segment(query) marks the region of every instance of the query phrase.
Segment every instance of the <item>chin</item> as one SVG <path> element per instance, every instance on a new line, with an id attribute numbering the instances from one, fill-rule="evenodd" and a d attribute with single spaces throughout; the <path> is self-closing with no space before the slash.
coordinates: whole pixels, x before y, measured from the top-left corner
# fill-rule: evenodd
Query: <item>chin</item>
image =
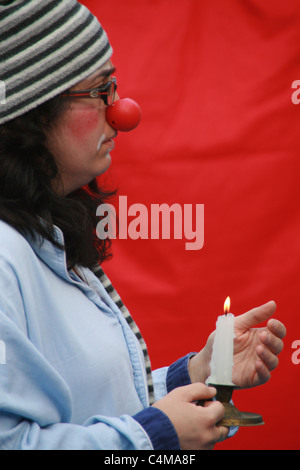
<path id="1" fill-rule="evenodd" d="M 101 162 L 101 167 L 98 169 L 97 174 L 95 177 L 99 176 L 104 173 L 108 170 L 111 164 L 111 158 L 110 153 L 107 153 Z"/>

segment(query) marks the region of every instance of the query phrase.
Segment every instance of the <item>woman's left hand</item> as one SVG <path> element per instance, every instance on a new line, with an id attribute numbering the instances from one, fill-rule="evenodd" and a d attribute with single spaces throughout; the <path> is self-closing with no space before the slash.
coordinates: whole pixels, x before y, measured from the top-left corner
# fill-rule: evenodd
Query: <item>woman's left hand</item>
<path id="1" fill-rule="evenodd" d="M 261 306 L 253 309 L 239 316 L 235 317 L 234 363 L 232 379 L 234 384 L 242 388 L 248 388 L 260 385 L 265 383 L 270 379 L 271 373 L 278 365 L 278 356 L 283 347 L 283 339 L 286 333 L 286 327 L 278 320 L 271 318 L 277 308 L 275 302 L 271 301 Z M 213 341 L 215 333 L 213 332 L 209 337 L 205 348 L 189 361 L 189 371 L 192 382 L 197 381 L 205 382 L 210 373 L 209 366 L 212 350 Z M 255 328 L 255 325 L 267 321 L 266 326 L 261 328 Z"/>

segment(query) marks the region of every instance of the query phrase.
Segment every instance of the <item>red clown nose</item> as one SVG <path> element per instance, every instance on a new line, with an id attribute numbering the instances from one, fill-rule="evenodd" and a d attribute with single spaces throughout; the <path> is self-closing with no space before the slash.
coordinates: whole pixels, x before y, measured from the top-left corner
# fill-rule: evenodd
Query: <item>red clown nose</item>
<path id="1" fill-rule="evenodd" d="M 139 105 L 133 100 L 129 98 L 124 98 L 116 101 L 111 105 L 106 108 L 106 119 L 109 124 L 116 130 L 125 132 L 130 131 L 137 127 L 141 119 L 141 109 Z"/>

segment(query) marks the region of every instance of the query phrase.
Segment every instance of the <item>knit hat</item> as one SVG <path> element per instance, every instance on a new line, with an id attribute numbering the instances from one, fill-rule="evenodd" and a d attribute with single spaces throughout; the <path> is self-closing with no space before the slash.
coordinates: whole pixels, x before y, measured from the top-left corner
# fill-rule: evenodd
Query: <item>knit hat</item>
<path id="1" fill-rule="evenodd" d="M 25 113 L 73 86 L 93 73 L 111 57 L 112 50 L 105 32 L 96 18 L 90 13 L 88 9 L 75 0 L 0 0 L 0 125 Z"/>

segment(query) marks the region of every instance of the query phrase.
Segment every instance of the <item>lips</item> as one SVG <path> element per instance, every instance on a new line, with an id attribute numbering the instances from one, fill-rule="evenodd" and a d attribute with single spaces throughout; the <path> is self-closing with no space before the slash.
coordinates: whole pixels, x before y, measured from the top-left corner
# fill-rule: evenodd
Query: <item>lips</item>
<path id="1" fill-rule="evenodd" d="M 114 140 L 110 139 L 109 140 L 105 140 L 102 145 L 105 145 L 107 147 L 111 150 L 115 147 L 115 143 Z"/>
<path id="2" fill-rule="evenodd" d="M 112 149 L 114 148 L 115 144 L 113 140 L 117 135 L 117 131 L 110 136 L 106 136 L 104 133 L 101 137 L 98 143 L 97 150 L 99 150 L 102 145 L 105 145 Z"/>

